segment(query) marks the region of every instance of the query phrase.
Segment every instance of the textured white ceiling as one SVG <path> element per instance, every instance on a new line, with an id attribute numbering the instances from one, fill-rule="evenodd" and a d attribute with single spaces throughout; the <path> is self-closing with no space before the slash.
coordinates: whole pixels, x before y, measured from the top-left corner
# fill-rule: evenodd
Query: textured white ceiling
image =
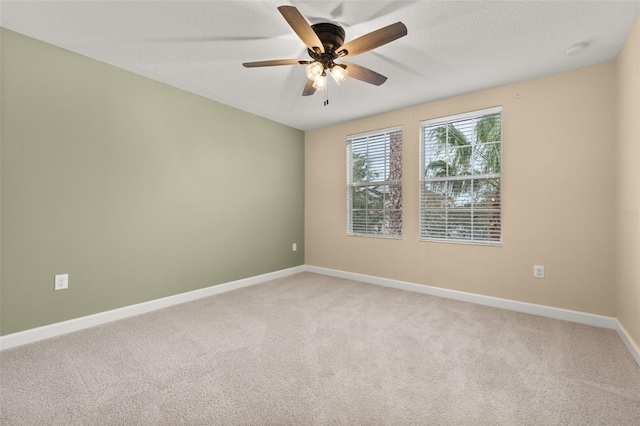
<path id="1" fill-rule="evenodd" d="M 640 0 L 613 1 L 280 1 L 1 1 L 0 22 L 3 27 L 293 127 L 308 130 L 404 107 L 611 60 L 617 56 L 640 11 Z M 338 87 L 330 79 L 329 106 L 323 106 L 323 92 L 307 97 L 301 96 L 306 77 L 303 65 L 248 69 L 241 66 L 242 62 L 274 59 L 307 58 L 306 49 L 277 10 L 281 4 L 293 4 L 311 23 L 334 22 L 342 24 L 347 34 L 346 41 L 398 21 L 404 22 L 408 29 L 408 36 L 348 60 L 372 69 L 388 77 L 388 82 L 378 87 L 351 79 Z M 565 56 L 567 46 L 581 42 L 588 43 L 588 48 L 581 55 Z"/>

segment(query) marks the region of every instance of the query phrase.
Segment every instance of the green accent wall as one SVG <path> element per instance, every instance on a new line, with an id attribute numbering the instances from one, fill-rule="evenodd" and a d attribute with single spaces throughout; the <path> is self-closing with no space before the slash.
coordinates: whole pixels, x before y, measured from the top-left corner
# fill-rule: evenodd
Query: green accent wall
<path id="1" fill-rule="evenodd" d="M 304 264 L 304 136 L 303 132 L 4 29 L 1 34 L 1 234 L 0 331 L 2 335 Z M 69 290 L 54 291 L 54 274 L 69 273 Z M 291 251 L 295 241 L 299 251 Z"/>

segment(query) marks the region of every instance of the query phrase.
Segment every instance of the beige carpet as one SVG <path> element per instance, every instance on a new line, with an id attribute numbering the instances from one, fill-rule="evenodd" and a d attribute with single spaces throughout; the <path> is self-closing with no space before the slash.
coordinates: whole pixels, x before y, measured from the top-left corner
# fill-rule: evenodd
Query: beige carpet
<path id="1" fill-rule="evenodd" d="M 304 273 L 18 348 L 0 352 L 0 424 L 5 425 L 302 425 L 325 424 L 374 425 L 640 425 L 640 369 L 613 331 L 308 273 Z"/>

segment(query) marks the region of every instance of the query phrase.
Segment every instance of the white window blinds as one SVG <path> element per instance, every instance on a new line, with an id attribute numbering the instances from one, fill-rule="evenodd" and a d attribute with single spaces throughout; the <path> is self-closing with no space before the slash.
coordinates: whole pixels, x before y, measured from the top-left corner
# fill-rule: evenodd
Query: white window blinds
<path id="1" fill-rule="evenodd" d="M 396 127 L 373 132 L 350 136 L 347 141 L 347 184 L 348 226 L 347 233 L 351 235 L 364 235 L 400 238 L 402 233 L 402 132 L 400 127 Z"/>
<path id="2" fill-rule="evenodd" d="M 488 109 L 421 122 L 421 146 L 420 239 L 425 240 L 451 241 L 497 245 L 501 244 L 501 204 L 502 110 L 501 106 Z"/>

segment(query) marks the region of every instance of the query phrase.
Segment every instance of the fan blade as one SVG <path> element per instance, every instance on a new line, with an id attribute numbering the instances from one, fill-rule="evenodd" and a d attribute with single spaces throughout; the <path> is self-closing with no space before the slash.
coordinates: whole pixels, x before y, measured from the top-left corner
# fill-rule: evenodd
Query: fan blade
<path id="1" fill-rule="evenodd" d="M 309 49 L 314 50 L 314 48 L 318 48 L 321 53 L 324 53 L 324 48 L 320 39 L 304 17 L 295 6 L 280 6 L 278 9 L 290 26 Z"/>
<path id="2" fill-rule="evenodd" d="M 309 79 L 307 79 L 302 95 L 303 96 L 307 96 L 312 95 L 314 94 L 316 90 L 313 86 L 313 81 Z"/>
<path id="3" fill-rule="evenodd" d="M 388 78 L 378 73 L 367 68 L 353 63 L 345 62 L 341 62 L 341 65 L 345 65 L 348 72 L 348 76 L 365 82 L 379 86 L 384 83 Z"/>
<path id="4" fill-rule="evenodd" d="M 337 55 L 342 57 L 349 56 L 354 56 L 368 51 L 407 35 L 407 28 L 402 22 L 398 22 L 364 35 L 345 44 L 336 51 Z"/>
<path id="5" fill-rule="evenodd" d="M 290 65 L 307 64 L 311 61 L 306 60 L 292 59 L 286 59 L 282 60 L 270 60 L 266 61 L 246 62 L 241 65 L 248 68 L 255 67 L 266 67 L 271 66 Z"/>

